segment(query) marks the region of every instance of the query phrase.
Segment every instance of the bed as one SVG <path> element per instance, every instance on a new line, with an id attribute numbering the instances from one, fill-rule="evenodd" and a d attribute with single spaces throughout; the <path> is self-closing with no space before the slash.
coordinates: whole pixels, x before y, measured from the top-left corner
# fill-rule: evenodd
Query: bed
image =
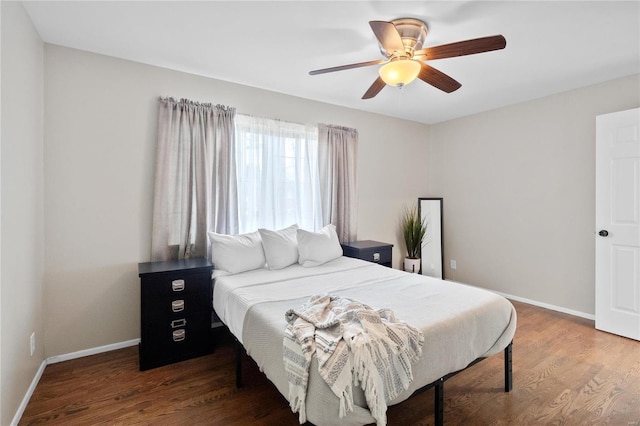
<path id="1" fill-rule="evenodd" d="M 511 303 L 503 297 L 488 291 L 457 283 L 404 272 L 361 260 L 341 256 L 317 266 L 304 267 L 297 263 L 273 271 L 265 267 L 233 274 L 214 273 L 213 303 L 215 312 L 282 395 L 288 397 L 288 382 L 284 371 L 282 351 L 283 332 L 286 327 L 285 312 L 306 302 L 311 295 L 327 293 L 348 297 L 374 307 L 392 309 L 398 318 L 421 330 L 425 339 L 420 358 L 413 368 L 414 379 L 409 388 L 387 404 L 399 404 L 417 391 L 436 386 L 436 424 L 443 424 L 443 384 L 447 378 L 484 358 L 505 351 L 505 391 L 511 390 L 511 343 L 516 329 L 516 312 Z M 317 425 L 339 424 L 344 425 L 359 425 L 376 423 L 368 409 L 362 392 L 354 392 L 354 409 L 345 417 L 338 417 L 338 399 L 318 374 L 316 361 L 312 361 L 306 400 L 307 421 Z"/>

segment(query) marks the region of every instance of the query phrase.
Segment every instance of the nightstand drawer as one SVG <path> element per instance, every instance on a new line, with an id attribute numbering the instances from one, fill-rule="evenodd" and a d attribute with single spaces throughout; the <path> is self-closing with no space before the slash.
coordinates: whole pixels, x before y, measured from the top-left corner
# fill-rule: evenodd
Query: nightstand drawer
<path id="1" fill-rule="evenodd" d="M 369 240 L 364 240 L 362 241 L 355 241 L 342 244 L 343 252 L 344 256 L 360 259 L 390 267 L 392 264 L 392 249 L 393 245 Z"/>
<path id="2" fill-rule="evenodd" d="M 140 369 L 144 370 L 174 362 L 185 360 L 211 352 L 212 346 L 210 315 L 202 314 L 198 316 L 191 316 L 161 323 L 155 323 L 142 332 L 140 351 Z"/>
<path id="3" fill-rule="evenodd" d="M 202 287 L 206 285 L 210 285 L 211 281 L 210 272 L 197 272 L 193 273 L 185 272 L 179 273 L 164 274 L 157 276 L 143 277 L 142 282 L 142 298 L 154 298 L 173 297 L 178 298 L 192 293 L 203 292 Z"/>
<path id="4" fill-rule="evenodd" d="M 167 298 L 159 298 L 148 300 L 144 306 L 145 310 L 140 313 L 147 320 L 154 322 L 166 319 L 172 319 L 179 316 L 188 315 L 199 312 L 211 312 L 212 301 L 208 299 L 208 294 L 200 292 L 191 292 L 193 293 L 182 294 Z"/>
<path id="5" fill-rule="evenodd" d="M 371 262 L 378 263 L 391 263 L 392 259 L 391 247 L 382 247 L 378 249 L 371 249 L 363 250 L 358 253 L 357 258 Z M 356 257 L 355 255 L 351 257 Z"/>
<path id="6" fill-rule="evenodd" d="M 183 348 L 197 342 L 209 339 L 210 323 L 210 314 L 204 313 L 197 315 L 188 315 L 178 316 L 173 319 L 168 318 L 160 320 L 148 325 L 143 331 L 142 336 L 144 340 L 144 345 L 152 352 L 158 351 L 163 352 L 174 347 L 178 347 Z"/>

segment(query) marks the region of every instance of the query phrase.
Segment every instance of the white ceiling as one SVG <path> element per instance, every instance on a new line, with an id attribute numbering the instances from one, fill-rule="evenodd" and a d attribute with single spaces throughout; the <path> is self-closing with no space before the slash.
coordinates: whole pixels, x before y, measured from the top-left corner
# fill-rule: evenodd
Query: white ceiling
<path id="1" fill-rule="evenodd" d="M 625 76 L 640 73 L 640 1 L 584 1 L 493 1 L 407 1 L 255 1 L 142 1 L 97 2 L 93 1 L 25 1 L 24 5 L 42 39 L 46 42 L 187 72 L 329 103 L 425 123 L 434 123 Z M 507 49 L 481 54 L 433 61 L 429 63 L 463 84 L 459 90 L 448 95 L 418 80 L 402 89 L 387 87 L 373 100 L 361 100 L 362 95 L 377 77 L 377 66 L 314 76 L 307 75 L 310 70 L 382 58 L 375 38 L 368 24 L 370 20 L 391 20 L 403 17 L 419 18 L 427 23 L 429 31 L 424 47 L 497 34 L 505 35 Z"/>

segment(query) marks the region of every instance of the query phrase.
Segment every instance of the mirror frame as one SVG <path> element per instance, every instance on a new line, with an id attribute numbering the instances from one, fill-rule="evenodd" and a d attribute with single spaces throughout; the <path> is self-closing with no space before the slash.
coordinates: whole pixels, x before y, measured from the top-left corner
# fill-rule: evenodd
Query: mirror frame
<path id="1" fill-rule="evenodd" d="M 421 247 L 421 274 L 445 280 L 443 229 L 443 198 L 438 198 L 420 197 L 418 200 L 418 209 L 419 217 L 427 222 L 427 231 Z"/>

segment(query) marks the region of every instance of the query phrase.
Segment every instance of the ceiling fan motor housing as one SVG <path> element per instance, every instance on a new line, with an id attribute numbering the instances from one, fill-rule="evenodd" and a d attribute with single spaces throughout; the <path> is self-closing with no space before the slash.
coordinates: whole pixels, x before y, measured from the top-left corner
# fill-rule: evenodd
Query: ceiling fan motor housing
<path id="1" fill-rule="evenodd" d="M 396 28 L 401 37 L 406 53 L 411 57 L 414 51 L 421 49 L 428 33 L 428 27 L 423 21 L 413 18 L 402 18 L 390 21 Z M 380 45 L 381 52 L 386 57 L 391 57 L 393 52 L 388 52 Z"/>

